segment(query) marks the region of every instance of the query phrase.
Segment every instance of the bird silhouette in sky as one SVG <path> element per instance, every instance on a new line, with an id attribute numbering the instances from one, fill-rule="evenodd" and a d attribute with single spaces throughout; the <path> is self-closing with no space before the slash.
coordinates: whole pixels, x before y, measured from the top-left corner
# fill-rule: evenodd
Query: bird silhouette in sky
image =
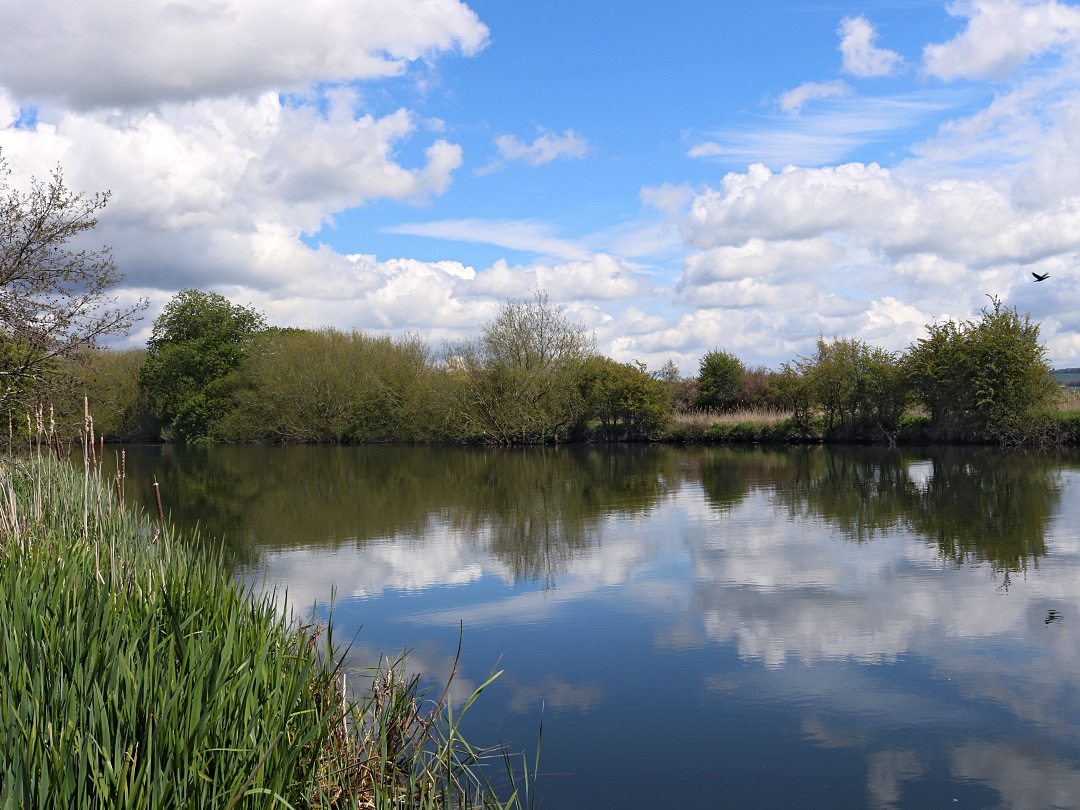
<path id="1" fill-rule="evenodd" d="M 1049 272 L 1042 275 L 1032 272 L 1036 283 L 1046 280 L 1049 276 Z"/>

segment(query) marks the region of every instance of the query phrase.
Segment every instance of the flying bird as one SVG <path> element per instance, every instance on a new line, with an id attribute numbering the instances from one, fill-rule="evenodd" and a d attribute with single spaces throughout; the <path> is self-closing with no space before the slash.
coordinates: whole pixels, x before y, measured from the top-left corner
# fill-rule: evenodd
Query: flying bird
<path id="1" fill-rule="evenodd" d="M 1049 273 L 1044 274 L 1040 275 L 1034 272 L 1032 272 L 1036 283 L 1046 280 L 1049 276 Z"/>

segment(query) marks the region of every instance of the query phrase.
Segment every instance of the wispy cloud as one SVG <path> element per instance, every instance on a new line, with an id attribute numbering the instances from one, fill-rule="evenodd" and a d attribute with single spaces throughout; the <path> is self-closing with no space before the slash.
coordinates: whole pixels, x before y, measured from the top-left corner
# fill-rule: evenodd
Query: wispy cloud
<path id="1" fill-rule="evenodd" d="M 507 220 L 462 219 L 417 223 L 405 223 L 384 228 L 385 233 L 419 236 L 469 243 L 488 244 L 514 250 L 567 260 L 581 260 L 589 257 L 592 253 L 578 242 L 561 239 L 553 235 L 549 226 L 530 220 Z"/>
<path id="2" fill-rule="evenodd" d="M 781 94 L 778 99 L 778 103 L 782 112 L 798 115 L 808 101 L 835 98 L 844 98 L 854 94 L 854 88 L 843 80 L 835 80 L 826 82 L 807 82 Z"/>
<path id="3" fill-rule="evenodd" d="M 734 127 L 711 133 L 712 140 L 722 148 L 723 159 L 733 162 L 759 162 L 775 167 L 791 164 L 800 165 L 820 165 L 842 161 L 854 149 L 867 143 L 883 140 L 885 136 L 913 126 L 934 114 L 954 106 L 956 99 L 951 93 L 939 92 L 919 92 L 883 97 L 856 97 L 824 99 L 812 112 L 799 116 L 759 117 L 757 126 Z"/>

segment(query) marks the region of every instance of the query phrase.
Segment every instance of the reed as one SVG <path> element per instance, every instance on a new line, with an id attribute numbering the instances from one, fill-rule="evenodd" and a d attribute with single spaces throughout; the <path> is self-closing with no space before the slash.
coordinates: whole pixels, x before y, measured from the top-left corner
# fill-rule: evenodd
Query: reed
<path id="1" fill-rule="evenodd" d="M 763 407 L 743 408 L 723 412 L 708 410 L 693 410 L 676 413 L 672 417 L 672 422 L 676 427 L 686 429 L 699 429 L 703 430 L 715 424 L 732 424 L 751 423 L 769 425 L 774 425 L 793 416 L 793 411 Z"/>
<path id="2" fill-rule="evenodd" d="M 116 481 L 103 481 L 91 450 L 82 469 L 56 459 L 48 439 L 17 458 L 0 459 L 0 759 L 0 807 L 131 808 L 169 807 L 418 808 L 467 807 L 520 808 L 533 801 L 528 777 L 501 803 L 481 763 L 486 754 L 463 739 L 448 699 L 431 700 L 398 661 L 378 670 L 371 689 L 357 700 L 349 697 L 332 623 L 304 623 L 282 613 L 278 599 L 235 580 L 218 554 L 174 535 L 167 521 L 157 521 L 118 500 Z M 466 711 L 490 679 L 461 708 Z"/>

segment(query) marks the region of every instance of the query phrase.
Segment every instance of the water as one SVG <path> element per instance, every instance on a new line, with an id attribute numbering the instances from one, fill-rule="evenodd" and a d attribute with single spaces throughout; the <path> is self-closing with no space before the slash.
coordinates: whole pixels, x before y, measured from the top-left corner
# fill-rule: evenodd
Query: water
<path id="1" fill-rule="evenodd" d="M 456 706 L 496 668 L 504 672 L 470 711 L 471 739 L 533 751 L 543 712 L 540 790 L 544 808 L 921 808 L 929 806 L 1031 808 L 1080 807 L 1080 456 L 965 449 L 806 448 L 773 450 L 634 446 L 513 450 L 412 447 L 164 447 L 127 448 L 128 490 L 150 505 L 155 474 L 173 520 L 222 538 L 237 570 L 288 587 L 288 602 L 300 612 L 334 598 L 338 638 L 356 639 L 348 661 L 357 668 L 409 647 L 411 666 L 437 682 L 450 674 L 462 626 L 464 651 L 452 694 Z"/>

